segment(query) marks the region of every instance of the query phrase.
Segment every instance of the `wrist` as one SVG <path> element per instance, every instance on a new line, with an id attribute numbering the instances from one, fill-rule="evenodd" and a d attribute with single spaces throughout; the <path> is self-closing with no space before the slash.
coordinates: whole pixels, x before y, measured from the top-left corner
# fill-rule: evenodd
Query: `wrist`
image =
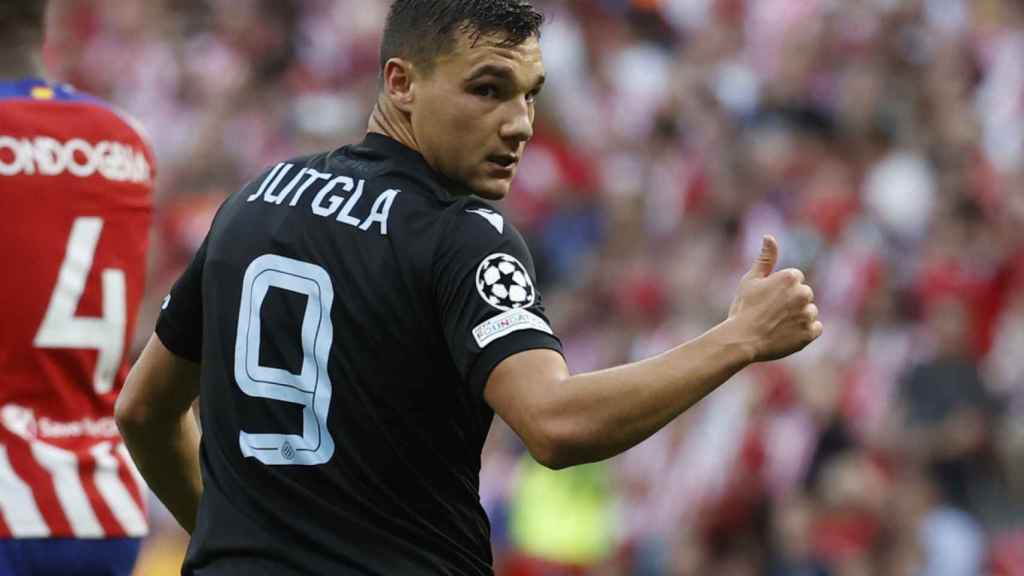
<path id="1" fill-rule="evenodd" d="M 728 356 L 735 359 L 739 369 L 757 361 L 759 353 L 758 341 L 744 325 L 741 321 L 734 317 L 730 317 L 712 329 L 718 342 L 727 352 Z"/>

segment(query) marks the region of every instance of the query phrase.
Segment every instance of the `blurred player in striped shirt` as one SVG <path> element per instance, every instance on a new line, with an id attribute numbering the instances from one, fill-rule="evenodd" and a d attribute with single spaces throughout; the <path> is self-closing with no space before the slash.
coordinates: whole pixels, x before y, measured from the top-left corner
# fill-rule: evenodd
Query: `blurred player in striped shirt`
<path id="1" fill-rule="evenodd" d="M 114 402 L 127 374 L 125 354 L 143 290 L 146 251 L 151 220 L 154 161 L 149 146 L 132 121 L 98 100 L 44 80 L 41 59 L 46 1 L 18 1 L 0 5 L 0 211 L 6 220 L 0 231 L 2 281 L 0 293 L 0 575 L 129 575 L 137 557 L 140 539 L 146 532 L 145 488 L 125 450 L 112 417 Z"/>

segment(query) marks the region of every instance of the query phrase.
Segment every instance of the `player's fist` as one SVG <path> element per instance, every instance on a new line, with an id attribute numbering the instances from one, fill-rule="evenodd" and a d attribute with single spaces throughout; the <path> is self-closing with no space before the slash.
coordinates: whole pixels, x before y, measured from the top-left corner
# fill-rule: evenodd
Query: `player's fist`
<path id="1" fill-rule="evenodd" d="M 747 340 L 754 344 L 755 361 L 773 360 L 784 357 L 802 349 L 822 334 L 823 327 L 818 318 L 818 309 L 814 302 L 814 292 L 804 281 L 804 274 L 798 269 L 785 269 L 773 273 L 779 254 L 779 248 L 776 239 L 770 235 L 764 237 L 761 252 L 749 271 L 743 276 L 729 312 L 729 318 L 738 325 Z"/>

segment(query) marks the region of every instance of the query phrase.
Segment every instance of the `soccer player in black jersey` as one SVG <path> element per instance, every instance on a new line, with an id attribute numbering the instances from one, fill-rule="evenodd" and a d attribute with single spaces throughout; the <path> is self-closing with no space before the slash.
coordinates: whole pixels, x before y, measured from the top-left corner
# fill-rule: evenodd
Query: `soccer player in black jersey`
<path id="1" fill-rule="evenodd" d="M 396 0 L 391 7 L 382 41 L 382 87 L 364 139 L 360 144 L 275 164 L 224 203 L 196 257 L 167 297 L 156 329 L 117 403 L 117 419 L 133 456 L 150 485 L 193 537 L 182 573 L 205 575 L 252 574 L 491 574 L 489 524 L 478 498 L 480 451 L 495 411 L 509 423 L 538 461 L 554 469 L 611 457 L 648 437 L 749 363 L 781 357 L 801 349 L 821 333 L 812 292 L 797 269 L 773 271 L 779 247 L 766 236 L 762 254 L 742 280 L 727 319 L 694 340 L 647 360 L 594 373 L 570 375 L 544 311 L 529 253 L 516 229 L 489 203 L 505 196 L 532 130 L 534 101 L 545 79 L 538 38 L 542 17 L 524 0 Z M 201 400 L 202 443 L 188 409 L 197 395 Z"/>

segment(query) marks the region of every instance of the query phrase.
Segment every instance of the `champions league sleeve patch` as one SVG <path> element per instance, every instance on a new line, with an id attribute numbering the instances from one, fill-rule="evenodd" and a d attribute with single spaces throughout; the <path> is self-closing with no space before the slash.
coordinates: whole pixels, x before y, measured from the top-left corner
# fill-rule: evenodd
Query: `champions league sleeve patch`
<path id="1" fill-rule="evenodd" d="M 502 253 L 494 253 L 485 258 L 478 267 L 476 277 L 476 286 L 479 294 L 487 303 L 496 308 L 505 311 L 522 308 L 527 308 L 533 305 L 536 299 L 536 292 L 529 275 L 526 269 L 519 260 L 510 255 Z"/>
<path id="2" fill-rule="evenodd" d="M 478 346 L 482 349 L 492 342 L 517 331 L 531 329 L 553 335 L 553 331 L 545 320 L 528 310 L 513 309 L 502 313 L 480 324 L 474 328 L 472 334 Z"/>

